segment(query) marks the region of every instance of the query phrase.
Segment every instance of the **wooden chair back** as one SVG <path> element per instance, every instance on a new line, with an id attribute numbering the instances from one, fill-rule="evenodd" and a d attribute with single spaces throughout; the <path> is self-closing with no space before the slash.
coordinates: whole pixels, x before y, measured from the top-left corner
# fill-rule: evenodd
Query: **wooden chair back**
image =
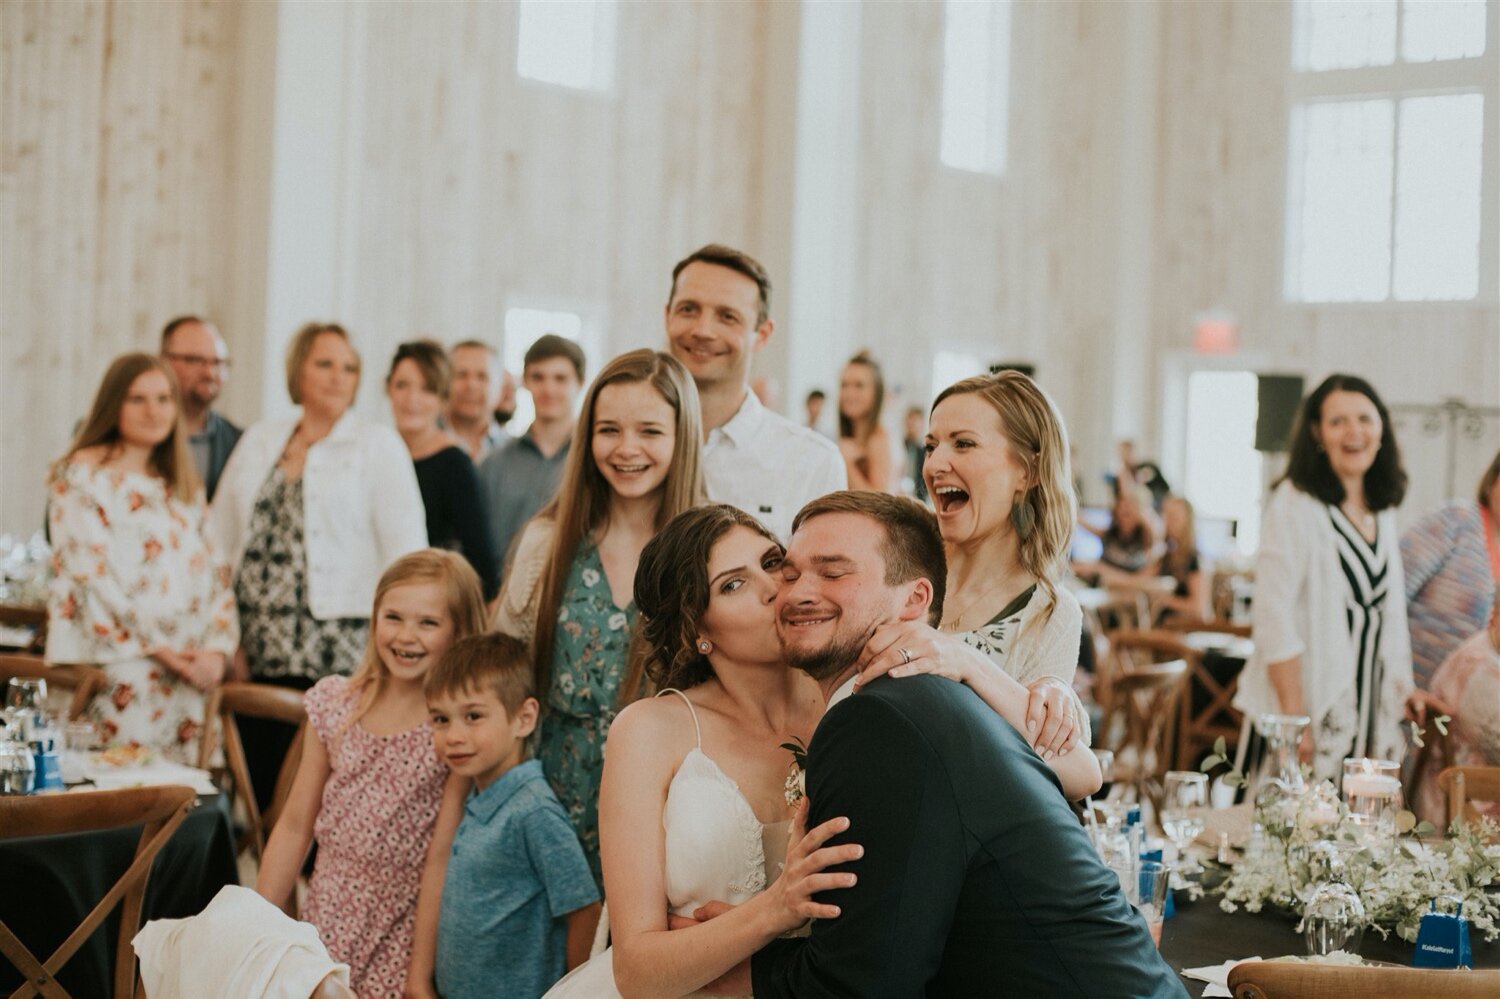
<path id="1" fill-rule="evenodd" d="M 205 728 L 200 747 L 199 768 L 208 769 L 215 749 L 222 742 L 236 797 L 247 811 L 248 825 L 237 849 L 251 848 L 259 861 L 272 827 L 284 805 L 300 761 L 306 718 L 302 690 L 268 684 L 231 682 L 220 685 L 210 693 L 205 709 Z M 275 720 L 300 727 L 283 763 L 269 804 L 264 814 L 259 810 L 244 749 L 235 720 L 236 716 Z"/>
<path id="2" fill-rule="evenodd" d="M 1490 802 L 1500 802 L 1500 766 L 1456 766 L 1444 769 L 1438 776 L 1439 785 L 1447 797 L 1447 821 L 1449 825 L 1461 818 L 1466 824 L 1478 821 L 1479 813 L 1470 803 L 1471 799 Z"/>
<path id="3" fill-rule="evenodd" d="M 96 695 L 105 687 L 107 677 L 101 669 L 86 665 L 62 664 L 48 664 L 42 657 L 29 654 L 8 653 L 0 655 L 0 688 L 12 678 L 41 679 L 47 681 L 49 687 L 72 691 L 67 713 L 69 721 L 76 720 L 84 716 Z"/>
<path id="4" fill-rule="evenodd" d="M 1174 616 L 1163 621 L 1161 627 L 1168 630 L 1185 633 L 1198 632 L 1208 632 L 1246 638 L 1251 636 L 1251 624 L 1238 624 L 1225 619 L 1215 618 L 1208 619 L 1192 617 Z"/>
<path id="5" fill-rule="evenodd" d="M 1117 677 L 1141 667 L 1180 659 L 1191 660 L 1197 656 L 1196 652 L 1184 644 L 1179 633 L 1155 629 L 1121 628 L 1108 633 L 1105 653 L 1099 660 L 1096 678 L 1096 699 L 1107 716 L 1114 708 L 1115 693 L 1113 687 Z"/>
<path id="6" fill-rule="evenodd" d="M 0 603 L 0 625 L 19 628 L 32 628 L 32 637 L 22 651 L 41 654 L 45 647 L 48 619 L 46 606 L 25 606 Z"/>
<path id="7" fill-rule="evenodd" d="M 154 859 L 184 819 L 196 800 L 194 789 L 180 784 L 41 796 L 0 797 L 0 839 L 95 831 L 140 825 L 144 826 L 131 864 L 66 940 L 43 962 L 30 952 L 7 926 L 0 922 L 0 951 L 28 980 L 13 996 L 67 999 L 68 994 L 56 981 L 55 976 L 117 906 L 122 907 L 115 962 L 114 999 L 133 999 L 137 987 L 136 963 L 131 941 L 139 930 L 143 900 Z"/>
<path id="8" fill-rule="evenodd" d="M 1173 733 L 1177 704 L 1188 675 L 1188 661 L 1180 658 L 1172 661 L 1147 664 L 1121 672 L 1113 678 L 1113 705 L 1100 728 L 1106 736 L 1116 727 L 1116 718 L 1123 716 L 1122 736 L 1114 746 L 1116 767 L 1121 768 L 1123 758 L 1134 757 L 1132 779 L 1137 791 L 1138 800 L 1145 800 L 1147 780 L 1162 774 L 1172 766 Z"/>
<path id="9" fill-rule="evenodd" d="M 1233 967 L 1228 977 L 1229 990 L 1235 999 L 1405 999 L 1412 996 L 1440 996 L 1444 999 L 1491 999 L 1500 993 L 1500 970 L 1469 970 L 1371 966 L 1355 966 L 1279 961 L 1247 961 Z"/>

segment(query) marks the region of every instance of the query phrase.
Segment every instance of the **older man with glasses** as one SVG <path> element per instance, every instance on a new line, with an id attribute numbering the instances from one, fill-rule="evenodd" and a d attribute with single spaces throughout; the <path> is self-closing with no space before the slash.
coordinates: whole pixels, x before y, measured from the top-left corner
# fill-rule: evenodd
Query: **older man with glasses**
<path id="1" fill-rule="evenodd" d="M 241 435 L 241 429 L 214 411 L 212 407 L 222 389 L 230 364 L 225 341 L 214 325 L 196 316 L 183 316 L 172 320 L 163 328 L 160 353 L 173 369 L 179 382 L 183 420 L 188 433 L 189 451 L 206 488 L 208 499 L 212 501 L 220 475 Z"/>

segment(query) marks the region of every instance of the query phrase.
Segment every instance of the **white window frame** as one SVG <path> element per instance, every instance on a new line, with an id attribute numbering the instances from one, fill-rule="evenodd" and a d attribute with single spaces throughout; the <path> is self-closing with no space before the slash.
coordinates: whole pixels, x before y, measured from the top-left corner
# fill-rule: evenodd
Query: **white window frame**
<path id="1" fill-rule="evenodd" d="M 1287 5 L 1288 55 L 1287 104 L 1283 131 L 1287 150 L 1282 202 L 1283 236 L 1282 242 L 1281 295 L 1286 306 L 1323 309 L 1414 309 L 1495 304 L 1500 296 L 1500 251 L 1496 219 L 1500 217 L 1500 197 L 1497 193 L 1500 132 L 1500 3 L 1488 0 L 1486 10 L 1486 46 L 1481 56 L 1417 63 L 1400 61 L 1400 20 L 1397 27 L 1397 61 L 1388 65 L 1328 70 L 1298 70 L 1293 66 L 1291 37 L 1295 29 L 1296 5 Z M 1390 99 L 1397 105 L 1398 122 L 1392 143 L 1399 143 L 1399 103 L 1402 98 L 1476 92 L 1483 95 L 1484 105 L 1482 142 L 1478 284 L 1474 297 L 1465 299 L 1413 300 L 1394 298 L 1394 274 L 1396 255 L 1394 198 L 1399 179 L 1393 175 L 1390 196 L 1393 202 L 1391 276 L 1386 298 L 1375 301 L 1314 300 L 1288 295 L 1292 220 L 1290 216 L 1290 140 L 1293 109 L 1303 104 L 1366 99 Z"/>
<path id="2" fill-rule="evenodd" d="M 528 85 L 583 95 L 608 95 L 614 92 L 618 51 L 619 23 L 622 4 L 617 0 L 516 0 L 513 4 L 516 14 L 516 51 L 513 65 L 517 79 Z M 524 8 L 533 4 L 566 4 L 578 6 L 588 5 L 594 7 L 593 42 L 593 61 L 588 82 L 584 84 L 568 83 L 544 76 L 533 76 L 524 71 L 522 63 Z"/>
<path id="3" fill-rule="evenodd" d="M 940 63 L 942 69 L 938 124 L 938 159 L 943 168 L 976 177 L 998 179 L 1007 173 L 1009 154 L 1011 75 L 1015 10 L 1012 0 L 945 0 L 943 7 L 943 51 Z M 956 163 L 947 159 L 945 137 L 948 112 L 949 69 L 947 54 L 949 42 L 949 15 L 956 6 L 972 6 L 980 2 L 991 8 L 987 78 L 984 82 L 985 151 L 982 164 Z"/>

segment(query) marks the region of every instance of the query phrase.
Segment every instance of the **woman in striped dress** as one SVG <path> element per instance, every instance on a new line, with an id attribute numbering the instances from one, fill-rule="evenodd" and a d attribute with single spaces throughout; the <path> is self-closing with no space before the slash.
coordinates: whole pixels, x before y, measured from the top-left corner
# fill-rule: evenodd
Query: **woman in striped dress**
<path id="1" fill-rule="evenodd" d="M 1273 492 L 1263 520 L 1253 611 L 1255 652 L 1242 675 L 1235 704 L 1250 716 L 1268 712 L 1308 715 L 1313 721 L 1298 751 L 1319 778 L 1336 779 L 1345 756 L 1373 756 L 1400 760 L 1405 748 L 1400 724 L 1406 697 L 1412 687 L 1411 649 L 1395 514 L 1408 482 L 1386 408 L 1368 382 L 1350 375 L 1332 375 L 1304 401 L 1294 432 L 1287 472 Z"/>

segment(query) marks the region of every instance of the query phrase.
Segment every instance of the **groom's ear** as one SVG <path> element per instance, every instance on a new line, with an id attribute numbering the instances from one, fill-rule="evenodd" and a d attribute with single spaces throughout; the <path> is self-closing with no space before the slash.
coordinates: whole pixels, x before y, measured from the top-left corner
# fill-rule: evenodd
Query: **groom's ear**
<path id="1" fill-rule="evenodd" d="M 913 582 L 906 584 L 907 593 L 898 616 L 898 620 L 915 620 L 926 621 L 932 604 L 934 593 L 932 583 L 924 577 L 920 577 Z"/>

